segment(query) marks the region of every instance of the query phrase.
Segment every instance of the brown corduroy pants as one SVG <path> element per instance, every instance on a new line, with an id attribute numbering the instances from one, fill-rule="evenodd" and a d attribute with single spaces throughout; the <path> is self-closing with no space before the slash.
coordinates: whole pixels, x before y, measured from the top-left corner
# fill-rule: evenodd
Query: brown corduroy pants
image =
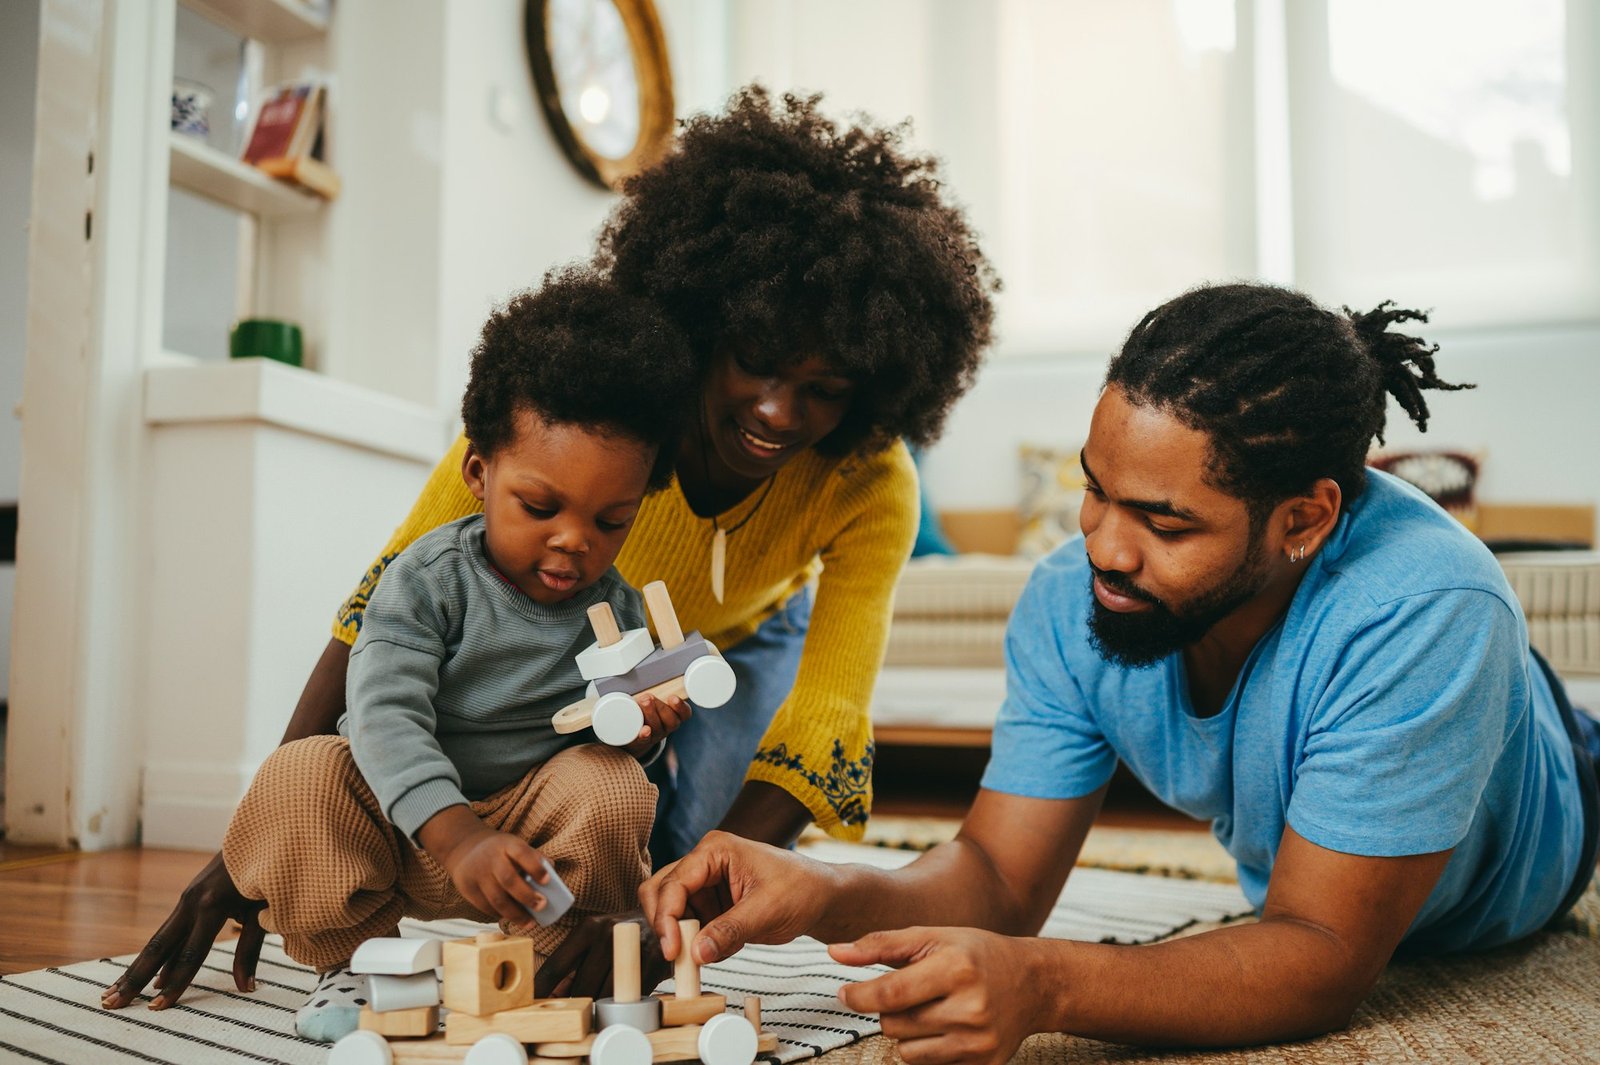
<path id="1" fill-rule="evenodd" d="M 495 920 L 463 899 L 446 870 L 387 821 L 341 736 L 318 736 L 292 742 L 277 749 L 263 764 L 233 818 L 222 846 L 225 866 L 242 895 L 268 903 L 259 918 L 264 929 L 281 934 L 290 957 L 321 972 L 347 961 L 357 945 L 369 938 L 394 934 L 400 918 Z M 537 952 L 549 954 L 583 916 L 635 908 L 638 886 L 649 873 L 648 843 L 657 795 L 637 761 L 622 750 L 591 743 L 569 748 L 470 809 L 489 827 L 524 838 L 544 853 L 576 898 L 570 913 L 546 929 L 527 922 L 514 930 L 532 938 Z"/>

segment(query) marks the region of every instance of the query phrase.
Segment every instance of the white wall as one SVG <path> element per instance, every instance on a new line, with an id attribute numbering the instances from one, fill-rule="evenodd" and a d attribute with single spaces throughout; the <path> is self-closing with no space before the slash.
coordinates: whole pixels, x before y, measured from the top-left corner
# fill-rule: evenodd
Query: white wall
<path id="1" fill-rule="evenodd" d="M 19 494 L 21 435 L 20 421 L 12 412 L 22 397 L 27 309 L 27 231 L 31 197 L 39 16 L 39 0 L 13 0 L 0 7 L 0 502 L 16 502 Z M 0 702 L 9 693 L 10 641 L 15 569 L 10 564 L 0 566 Z"/>
<path id="2" fill-rule="evenodd" d="M 1418 433 L 1400 409 L 1390 402 L 1388 447 L 1450 447 L 1485 453 L 1479 498 L 1493 502 L 1600 503 L 1600 419 L 1594 414 L 1600 391 L 1600 325 L 1462 333 L 1416 330 L 1442 346 L 1436 362 L 1442 378 L 1476 383 L 1474 391 L 1427 394 L 1432 416 L 1427 434 Z M 1017 446 L 1022 443 L 1081 446 L 1108 358 L 1066 355 L 1054 361 L 1011 359 L 990 362 L 972 392 L 956 408 L 944 438 L 930 451 L 924 471 L 935 502 L 940 509 L 993 509 L 1013 506 L 1018 502 Z"/>

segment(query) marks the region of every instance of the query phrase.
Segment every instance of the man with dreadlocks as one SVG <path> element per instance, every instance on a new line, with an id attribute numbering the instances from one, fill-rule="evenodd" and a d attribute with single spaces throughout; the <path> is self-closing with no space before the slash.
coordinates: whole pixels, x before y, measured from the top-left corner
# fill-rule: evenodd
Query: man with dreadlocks
<path id="1" fill-rule="evenodd" d="M 681 947 L 671 920 L 692 904 L 708 921 L 693 949 L 702 963 L 729 955 L 741 945 L 815 934 L 846 964 L 886 963 L 900 970 L 840 992 L 849 1007 L 879 1014 L 907 1062 L 1004 1061 L 1032 1031 L 1063 1031 L 1122 1042 L 1233 1045 L 1306 1037 L 1344 1026 L 1395 951 L 1483 950 L 1530 934 L 1564 915 L 1595 872 L 1596 801 L 1591 722 L 1572 711 L 1559 681 L 1529 648 L 1525 621 L 1499 567 L 1483 545 L 1417 491 L 1363 465 L 1392 394 L 1420 429 L 1428 419 L 1425 391 L 1458 388 L 1435 375 L 1432 346 L 1392 328 L 1425 316 L 1385 304 L 1367 314 L 1329 312 L 1292 290 L 1240 284 L 1195 289 L 1144 316 L 1111 364 L 1082 455 L 1089 484 L 1080 538 L 1039 565 L 1008 626 L 1008 688 L 982 790 L 958 837 L 898 871 L 823 865 L 719 833 L 640 889 L 669 958 Z M 1261 921 L 1136 947 L 1034 939 L 1074 863 L 1119 758 L 1164 802 L 1213 824 Z"/>

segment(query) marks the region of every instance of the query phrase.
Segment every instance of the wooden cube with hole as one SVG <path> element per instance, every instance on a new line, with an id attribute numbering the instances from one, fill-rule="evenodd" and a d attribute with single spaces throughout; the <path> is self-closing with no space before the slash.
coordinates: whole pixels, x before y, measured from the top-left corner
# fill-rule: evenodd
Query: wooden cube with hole
<path id="1" fill-rule="evenodd" d="M 531 940 L 525 937 L 508 937 L 496 932 L 483 932 L 473 938 L 449 941 L 443 945 L 443 1005 L 448 1009 L 476 1016 L 483 1016 L 532 1004 L 535 957 Z"/>

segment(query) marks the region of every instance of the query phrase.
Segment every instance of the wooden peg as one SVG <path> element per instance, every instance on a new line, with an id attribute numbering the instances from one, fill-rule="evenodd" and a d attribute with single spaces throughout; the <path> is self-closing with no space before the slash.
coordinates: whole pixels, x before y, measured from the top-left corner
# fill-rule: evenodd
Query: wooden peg
<path id="1" fill-rule="evenodd" d="M 759 996 L 748 995 L 744 998 L 743 1005 L 744 1015 L 759 1034 L 761 1030 L 761 1009 Z"/>
<path id="2" fill-rule="evenodd" d="M 640 926 L 632 921 L 625 921 L 613 925 L 613 999 L 620 1003 L 638 1002 L 641 998 L 640 944 L 641 940 Z"/>
<path id="3" fill-rule="evenodd" d="M 695 919 L 680 919 L 678 923 L 680 935 L 680 949 L 674 965 L 675 997 L 679 999 L 690 999 L 697 998 L 701 995 L 700 966 L 693 958 L 692 951 L 693 943 L 700 930 L 700 922 Z"/>
<path id="4" fill-rule="evenodd" d="M 616 621 L 611 605 L 606 602 L 600 602 L 590 607 L 587 613 L 599 646 L 603 648 L 612 646 L 621 640 L 621 631 Z"/>
<path id="5" fill-rule="evenodd" d="M 654 624 L 658 640 L 663 650 L 671 650 L 684 642 L 684 636 L 665 584 L 661 581 L 654 581 L 645 585 L 642 591 L 650 617 Z"/>

